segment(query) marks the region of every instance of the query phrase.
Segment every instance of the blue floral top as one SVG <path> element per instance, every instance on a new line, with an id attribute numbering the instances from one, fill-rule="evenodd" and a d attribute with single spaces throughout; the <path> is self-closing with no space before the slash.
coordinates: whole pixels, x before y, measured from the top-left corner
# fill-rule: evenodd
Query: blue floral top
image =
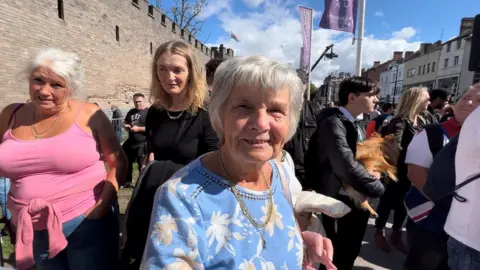
<path id="1" fill-rule="evenodd" d="M 227 181 L 207 169 L 198 158 L 178 172 L 156 191 L 148 238 L 143 258 L 141 269 L 301 269 L 303 257 L 303 243 L 295 222 L 292 208 L 284 195 L 278 169 L 273 161 L 269 162 L 273 169 L 272 181 L 273 207 L 271 219 L 265 230 L 254 227 L 243 213 Z M 259 192 L 237 187 L 250 214 L 260 222 L 265 220 L 268 207 L 268 191 Z M 263 247 L 260 234 L 264 235 L 267 246 Z"/>

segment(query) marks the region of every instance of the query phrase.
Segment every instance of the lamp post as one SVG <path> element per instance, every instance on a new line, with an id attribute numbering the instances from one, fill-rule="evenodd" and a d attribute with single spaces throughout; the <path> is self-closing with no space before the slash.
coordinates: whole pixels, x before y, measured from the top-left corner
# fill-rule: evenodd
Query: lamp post
<path id="1" fill-rule="evenodd" d="M 398 69 L 399 65 L 400 64 L 396 63 L 395 64 L 396 69 L 395 74 L 394 90 L 393 97 L 393 102 L 392 102 L 395 107 L 396 99 L 396 95 L 398 76 Z"/>

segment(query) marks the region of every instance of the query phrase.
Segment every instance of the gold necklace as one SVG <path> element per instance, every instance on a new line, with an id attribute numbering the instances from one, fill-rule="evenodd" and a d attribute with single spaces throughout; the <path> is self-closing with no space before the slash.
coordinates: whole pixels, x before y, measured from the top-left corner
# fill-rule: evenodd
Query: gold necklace
<path id="1" fill-rule="evenodd" d="M 167 116 L 172 120 L 176 120 L 180 118 L 183 114 L 185 110 L 181 111 L 179 115 L 175 116 L 172 116 L 167 109 L 166 113 L 167 111 Z"/>
<path id="2" fill-rule="evenodd" d="M 273 197 L 271 187 L 266 178 L 263 172 L 261 172 L 263 178 L 268 188 L 269 194 L 268 196 L 269 204 L 267 212 L 267 217 L 264 223 L 260 223 L 256 221 L 254 217 L 249 212 L 236 187 L 236 185 L 229 177 L 224 166 L 221 155 L 220 150 L 218 156 L 218 161 L 225 177 L 228 181 L 230 185 L 232 193 L 233 193 L 239 203 L 241 209 L 244 214 L 254 227 L 264 230 L 270 221 L 272 216 L 273 208 Z M 266 247 L 266 243 L 264 235 L 260 233 L 262 244 L 263 249 L 267 248 Z"/>
<path id="3" fill-rule="evenodd" d="M 38 132 L 34 126 L 35 120 L 35 109 L 33 109 L 33 122 L 31 126 L 31 130 L 32 134 L 36 140 L 38 140 L 42 138 L 41 135 L 45 134 L 48 131 L 57 123 L 59 118 L 60 114 L 59 114 L 56 116 L 54 121 L 50 127 L 49 127 L 45 130 L 41 132 Z"/>

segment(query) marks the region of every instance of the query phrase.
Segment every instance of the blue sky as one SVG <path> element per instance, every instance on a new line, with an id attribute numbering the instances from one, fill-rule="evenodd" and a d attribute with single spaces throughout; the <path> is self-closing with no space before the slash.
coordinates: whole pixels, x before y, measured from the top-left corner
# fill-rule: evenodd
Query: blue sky
<path id="1" fill-rule="evenodd" d="M 299 51 L 302 45 L 297 5 L 303 5 L 314 9 L 314 31 L 312 45 L 312 62 L 323 51 L 324 47 L 330 44 L 335 44 L 334 48 L 340 57 L 332 61 L 322 61 L 318 69 L 314 71 L 313 77 L 318 83 L 325 76 L 334 71 L 353 71 L 356 47 L 352 45 L 352 35 L 332 30 L 319 29 L 318 25 L 324 8 L 324 0 L 207 0 L 208 4 L 203 13 L 205 24 L 203 31 L 196 37 L 210 45 L 222 43 L 226 46 L 234 49 L 237 55 L 262 54 L 279 60 L 298 65 Z M 362 64 L 366 68 L 376 60 L 384 61 L 390 59 L 394 50 L 414 50 L 418 49 L 420 42 L 434 42 L 440 39 L 443 31 L 443 41 L 458 35 L 461 18 L 475 15 L 480 13 L 480 0 L 367 0 L 366 13 L 364 58 Z M 236 34 L 242 42 L 238 43 L 228 38 L 230 29 Z M 162 9 L 170 6 L 173 0 L 162 0 Z"/>

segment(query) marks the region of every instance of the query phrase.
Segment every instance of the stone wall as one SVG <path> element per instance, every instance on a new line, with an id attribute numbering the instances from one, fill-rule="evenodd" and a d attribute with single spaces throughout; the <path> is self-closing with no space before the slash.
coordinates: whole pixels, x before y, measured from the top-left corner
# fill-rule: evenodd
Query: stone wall
<path id="1" fill-rule="evenodd" d="M 42 47 L 55 47 L 74 52 L 80 56 L 86 69 L 85 86 L 91 102 L 97 102 L 103 107 L 108 106 L 108 100 L 122 107 L 131 106 L 128 102 L 136 91 L 147 94 L 150 81 L 150 67 L 155 49 L 164 42 L 176 39 L 190 42 L 203 63 L 220 53 L 217 48 L 208 48 L 194 37 L 183 31 L 158 9 L 148 4 L 148 0 L 15 0 L 3 0 L 0 4 L 0 77 L 0 109 L 11 102 L 23 102 L 28 99 L 28 86 L 23 71 L 29 58 Z M 233 57 L 233 50 L 221 48 L 221 56 Z M 63 2 L 63 19 L 59 12 L 59 2 Z M 116 30 L 118 26 L 118 42 Z"/>

